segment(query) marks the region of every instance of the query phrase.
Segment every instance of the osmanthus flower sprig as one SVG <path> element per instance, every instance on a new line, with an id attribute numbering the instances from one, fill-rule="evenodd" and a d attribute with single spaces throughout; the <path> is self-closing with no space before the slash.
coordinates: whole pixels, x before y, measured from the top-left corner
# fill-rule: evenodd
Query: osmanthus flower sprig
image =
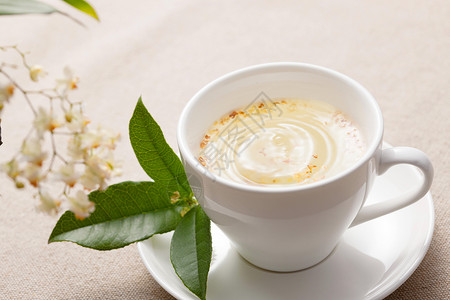
<path id="1" fill-rule="evenodd" d="M 94 203 L 89 201 L 88 194 L 93 190 L 106 188 L 109 180 L 121 172 L 113 154 L 120 136 L 101 127 L 93 128 L 83 109 L 83 101 L 74 101 L 69 97 L 72 91 L 78 88 L 79 80 L 67 66 L 63 72 L 64 76 L 56 80 L 53 86 L 49 88 L 31 89 L 27 86 L 40 84 L 40 80 L 48 75 L 43 66 L 29 64 L 26 53 L 22 51 L 16 46 L 0 46 L 0 52 L 13 52 L 17 54 L 19 62 L 0 62 L 0 118 L 5 111 L 6 105 L 14 101 L 24 100 L 32 112 L 33 118 L 30 122 L 30 130 L 23 140 L 20 148 L 12 158 L 1 166 L 1 170 L 9 176 L 19 189 L 28 186 L 36 190 L 36 197 L 40 200 L 39 209 L 50 214 L 56 214 L 61 210 L 70 209 L 79 220 L 88 217 L 95 209 Z M 13 70 L 22 69 L 29 73 L 29 82 L 21 83 L 14 79 Z M 3 147 L 7 147 L 8 141 L 3 137 Z M 7 129 L 3 127 L 3 134 L 7 133 Z M 9 118 L 6 114 L 3 119 Z"/>

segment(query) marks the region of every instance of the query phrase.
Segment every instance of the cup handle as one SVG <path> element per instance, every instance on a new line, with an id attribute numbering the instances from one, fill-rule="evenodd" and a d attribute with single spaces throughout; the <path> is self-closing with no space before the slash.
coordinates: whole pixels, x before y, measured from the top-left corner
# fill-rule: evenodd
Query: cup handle
<path id="1" fill-rule="evenodd" d="M 423 181 L 421 185 L 403 194 L 392 199 L 386 200 L 382 202 L 363 207 L 358 214 L 350 226 L 351 227 L 370 220 L 384 215 L 405 207 L 419 200 L 429 191 L 433 178 L 434 170 L 430 160 L 425 153 L 417 149 L 409 147 L 394 147 L 382 150 L 381 156 L 377 170 L 377 175 L 383 174 L 386 170 L 395 165 L 400 164 L 410 164 L 415 166 L 420 169 L 423 174 Z"/>

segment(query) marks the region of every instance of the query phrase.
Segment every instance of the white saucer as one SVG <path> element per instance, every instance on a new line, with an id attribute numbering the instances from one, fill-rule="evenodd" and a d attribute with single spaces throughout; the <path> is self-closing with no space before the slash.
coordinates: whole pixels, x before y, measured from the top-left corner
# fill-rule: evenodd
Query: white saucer
<path id="1" fill-rule="evenodd" d="M 229 244 L 228 240 L 216 226 L 212 225 L 213 247 L 213 259 L 208 279 L 207 300 L 218 300 L 241 299 L 249 300 L 308 299 L 358 299 L 382 299 L 399 287 L 414 271 L 422 260 L 430 244 L 434 225 L 434 211 L 432 196 L 428 194 L 423 198 L 409 207 L 349 229 L 333 253 L 323 262 L 307 270 L 289 273 L 278 273 L 262 270 L 246 262 Z M 138 248 L 142 259 L 155 280 L 173 296 L 179 299 L 198 299 L 182 283 L 173 270 L 169 256 L 169 249 L 172 233 L 167 233 L 139 243 Z M 413 167 L 406 165 L 400 165 L 392 168 L 382 176 L 377 178 L 367 203 L 371 204 L 399 194 L 420 182 L 421 174 Z"/>

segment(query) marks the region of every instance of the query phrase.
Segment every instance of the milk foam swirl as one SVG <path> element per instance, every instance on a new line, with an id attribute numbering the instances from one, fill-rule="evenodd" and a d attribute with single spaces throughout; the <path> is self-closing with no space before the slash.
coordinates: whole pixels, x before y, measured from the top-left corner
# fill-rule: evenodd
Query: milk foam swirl
<path id="1" fill-rule="evenodd" d="M 363 154 L 365 147 L 362 137 L 357 127 L 344 115 L 331 105 L 322 102 L 291 99 L 274 100 L 269 103 L 259 103 L 234 111 L 217 122 L 208 130 L 201 144 L 199 160 L 207 169 L 216 175 L 238 182 L 256 185 L 270 185 L 303 184 L 323 179 L 339 173 L 354 164 Z"/>

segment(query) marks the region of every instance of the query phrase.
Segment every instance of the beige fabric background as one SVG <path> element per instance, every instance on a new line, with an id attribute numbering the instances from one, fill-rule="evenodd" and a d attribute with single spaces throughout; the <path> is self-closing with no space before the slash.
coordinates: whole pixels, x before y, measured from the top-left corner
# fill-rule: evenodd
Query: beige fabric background
<path id="1" fill-rule="evenodd" d="M 100 24 L 72 10 L 67 10 L 85 23 L 85 29 L 61 15 L 0 17 L 0 45 L 19 44 L 22 49 L 31 51 L 30 61 L 44 65 L 54 76 L 60 74 L 64 65 L 71 65 L 82 80 L 77 96 L 85 100 L 87 113 L 92 118 L 121 133 L 123 138 L 116 156 L 125 162 L 123 179 L 146 179 L 133 154 L 127 135 L 128 122 L 137 99 L 142 93 L 145 103 L 162 128 L 170 145 L 176 147 L 175 135 L 177 120 L 184 105 L 195 92 L 208 82 L 227 72 L 253 64 L 277 61 L 292 61 L 313 63 L 335 69 L 352 77 L 367 87 L 379 102 L 385 118 L 385 140 L 394 145 L 406 145 L 416 147 L 428 153 L 434 164 L 436 173 L 432 191 L 436 212 L 435 233 L 428 254 L 413 275 L 387 299 L 450 299 L 449 211 L 450 147 L 450 2 L 446 0 L 421 1 L 401 0 L 256 1 L 140 0 L 125 1 L 91 0 L 101 18 Z M 109 252 L 98 252 L 67 243 L 46 244 L 56 219 L 35 212 L 36 202 L 27 191 L 16 191 L 4 175 L 0 176 L 0 299 L 173 299 L 152 278 L 141 261 L 135 245 Z M 0 161 L 4 161 L 12 155 L 26 131 L 24 101 L 18 98 L 5 112 L 2 124 L 4 144 L 0 149 Z"/>

